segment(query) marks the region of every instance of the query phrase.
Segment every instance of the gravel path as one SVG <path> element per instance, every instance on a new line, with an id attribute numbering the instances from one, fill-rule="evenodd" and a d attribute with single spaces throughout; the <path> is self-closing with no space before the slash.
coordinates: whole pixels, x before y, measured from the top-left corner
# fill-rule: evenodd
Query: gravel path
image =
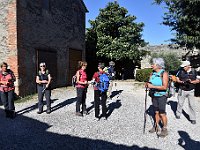
<path id="1" fill-rule="evenodd" d="M 75 116 L 76 91 L 72 88 L 60 88 L 52 91 L 52 108 L 53 112 L 49 115 L 45 113 L 38 115 L 37 113 L 37 97 L 35 97 L 30 101 L 16 104 L 17 117 L 13 120 L 5 118 L 3 108 L 4 107 L 0 106 L 0 150 L 43 150 L 47 149 L 52 150 L 56 149 L 61 150 L 139 150 L 146 149 L 153 150 L 157 149 L 168 150 L 200 150 L 200 98 L 195 98 L 197 109 L 197 125 L 192 125 L 183 114 L 180 120 L 177 120 L 174 115 L 177 103 L 176 97 L 173 97 L 168 100 L 167 110 L 169 135 L 164 138 L 158 138 L 156 134 L 151 134 L 147 132 L 152 126 L 152 116 L 147 114 L 146 131 L 143 135 L 143 126 L 144 102 L 145 92 L 143 86 L 140 85 L 133 82 L 123 81 L 125 82 L 115 81 L 113 88 L 114 97 L 108 101 L 107 105 L 109 109 L 108 113 L 109 115 L 108 120 L 101 119 L 100 121 L 95 120 L 94 116 L 93 99 L 93 91 L 92 87 L 89 87 L 87 97 L 87 106 L 90 114 L 83 117 Z M 151 102 L 149 97 L 147 107 L 150 107 L 149 111 L 151 115 Z M 187 102 L 186 100 L 184 109 L 187 113 Z"/>

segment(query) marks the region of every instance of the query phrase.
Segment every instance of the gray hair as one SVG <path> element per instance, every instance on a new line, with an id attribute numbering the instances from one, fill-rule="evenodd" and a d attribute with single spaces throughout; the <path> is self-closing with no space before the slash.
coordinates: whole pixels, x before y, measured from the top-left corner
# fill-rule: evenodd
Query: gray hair
<path id="1" fill-rule="evenodd" d="M 158 67 L 162 68 L 165 68 L 165 63 L 163 58 L 154 58 L 152 59 L 153 63 L 154 65 L 155 63 Z"/>

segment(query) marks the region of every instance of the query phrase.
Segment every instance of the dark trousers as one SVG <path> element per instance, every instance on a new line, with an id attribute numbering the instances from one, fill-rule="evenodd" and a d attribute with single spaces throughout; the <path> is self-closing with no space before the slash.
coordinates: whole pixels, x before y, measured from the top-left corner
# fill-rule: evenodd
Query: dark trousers
<path id="1" fill-rule="evenodd" d="M 14 90 L 10 90 L 12 91 L 5 92 L 1 92 L 1 100 L 3 104 L 6 111 L 15 111 L 14 100 Z"/>
<path id="2" fill-rule="evenodd" d="M 87 88 L 76 88 L 77 90 L 77 97 L 76 108 L 76 112 L 80 112 L 80 105 L 82 105 L 82 111 L 86 111 L 86 98 Z"/>
<path id="3" fill-rule="evenodd" d="M 98 90 L 94 90 L 94 101 L 95 113 L 95 117 L 98 118 L 99 118 L 100 108 L 99 109 L 101 103 L 102 106 L 102 117 L 106 117 L 107 108 L 106 107 L 107 93 L 108 92 L 102 92 Z"/>
<path id="4" fill-rule="evenodd" d="M 47 89 L 43 92 L 44 88 L 43 86 L 37 86 L 38 92 L 38 105 L 39 111 L 43 111 L 43 107 L 44 103 L 43 105 L 43 100 L 44 94 L 46 99 L 47 110 L 50 110 L 51 108 L 51 102 L 50 98 L 51 94 L 51 90 Z"/>

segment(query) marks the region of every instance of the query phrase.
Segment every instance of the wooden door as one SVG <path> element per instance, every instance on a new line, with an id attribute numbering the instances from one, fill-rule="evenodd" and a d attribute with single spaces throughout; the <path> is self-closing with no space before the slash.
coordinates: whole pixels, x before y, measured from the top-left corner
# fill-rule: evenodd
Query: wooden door
<path id="1" fill-rule="evenodd" d="M 83 51 L 79 50 L 70 49 L 69 52 L 69 67 L 68 78 L 67 83 L 68 81 L 68 85 L 71 85 L 71 80 L 73 75 L 76 73 L 77 69 L 78 61 L 82 60 L 82 52 Z"/>

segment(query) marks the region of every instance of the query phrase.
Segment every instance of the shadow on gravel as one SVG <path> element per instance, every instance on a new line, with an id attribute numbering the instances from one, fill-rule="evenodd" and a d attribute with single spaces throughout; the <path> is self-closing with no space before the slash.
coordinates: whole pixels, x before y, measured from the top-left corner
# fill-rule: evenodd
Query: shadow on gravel
<path id="1" fill-rule="evenodd" d="M 95 140 L 87 138 L 82 138 L 74 136 L 68 135 L 62 135 L 55 133 L 49 132 L 47 131 L 51 126 L 47 124 L 31 118 L 26 117 L 22 115 L 17 116 L 14 120 L 5 118 L 3 114 L 4 112 L 1 108 L 0 110 L 0 116 L 1 120 L 0 127 L 0 134 L 1 138 L 0 143 L 0 149 L 3 150 L 43 150 L 47 149 L 54 150 L 106 150 L 156 150 L 156 149 L 145 147 L 140 147 L 136 145 L 131 146 L 121 145 L 116 144 L 111 142 L 100 140 Z"/>
<path id="2" fill-rule="evenodd" d="M 115 107 L 117 105 L 118 105 L 119 102 L 113 102 L 113 103 L 111 103 L 111 105 L 114 105 L 112 107 L 110 105 L 110 103 L 108 106 L 108 108 L 110 110 L 112 110 L 108 112 L 108 117 L 109 117 L 115 108 L 113 110 L 113 107 Z M 120 91 L 112 91 L 110 98 L 112 99 L 113 97 L 117 96 L 117 99 L 119 97 L 123 90 L 118 90 Z M 94 101 L 90 103 L 93 104 L 89 107 L 87 109 L 88 114 L 90 114 L 92 109 L 94 108 Z M 121 106 L 121 102 L 120 101 L 120 105 L 119 108 Z M 111 107 L 111 108 L 110 109 L 109 107 Z M 115 105 L 114 103 L 116 103 Z"/>
<path id="3" fill-rule="evenodd" d="M 62 102 L 56 105 L 51 108 L 52 112 L 57 110 L 67 105 L 74 103 L 77 99 L 76 97 L 74 98 L 73 98 L 65 100 Z"/>
<path id="4" fill-rule="evenodd" d="M 34 110 L 38 108 L 38 103 L 35 103 L 35 104 L 29 107 L 23 109 L 16 112 L 18 115 L 23 115 L 21 114 L 29 113 L 29 112 Z M 52 98 L 51 103 L 55 103 L 53 102 L 59 99 L 57 99 L 53 99 Z M 44 105 L 46 105 L 46 101 L 44 101 Z"/>
<path id="5" fill-rule="evenodd" d="M 154 125 L 155 119 L 155 115 L 153 105 L 150 105 L 148 109 L 147 108 L 146 112 L 149 116 L 151 121 L 152 127 Z"/>
<path id="6" fill-rule="evenodd" d="M 153 107 L 153 105 L 150 105 L 148 109 L 147 108 L 146 112 L 149 116 L 154 117 L 155 115 Z"/>
<path id="7" fill-rule="evenodd" d="M 183 148 L 186 150 L 199 150 L 200 146 L 200 142 L 198 141 L 194 141 L 196 140 L 191 139 L 187 132 L 183 131 L 178 131 L 178 132 L 180 136 L 180 138 L 178 140 L 178 144 Z"/>
<path id="8" fill-rule="evenodd" d="M 121 101 L 122 100 L 116 100 L 116 102 L 111 102 L 113 103 L 108 104 L 108 108 L 107 108 L 108 110 L 107 114 L 107 118 L 110 116 L 115 109 L 118 109 L 122 106 Z"/>
<path id="9" fill-rule="evenodd" d="M 174 101 L 168 101 L 167 104 L 171 106 L 172 112 L 173 110 L 174 115 L 176 115 L 177 105 L 178 103 Z M 183 110 L 182 109 L 182 113 L 189 122 L 190 120 L 189 115 Z"/>
<path id="10" fill-rule="evenodd" d="M 168 101 L 167 104 L 170 105 L 171 108 L 175 116 L 176 113 L 177 107 L 177 102 L 173 101 Z"/>
<path id="11" fill-rule="evenodd" d="M 89 107 L 87 109 L 88 114 L 90 114 L 92 109 L 94 108 L 94 101 L 90 103 L 93 104 Z"/>
<path id="12" fill-rule="evenodd" d="M 111 95 L 110 96 L 111 99 L 117 95 L 117 99 L 123 91 L 124 90 L 118 90 L 116 91 L 112 91 Z"/>
<path id="13" fill-rule="evenodd" d="M 182 113 L 189 122 L 190 120 L 190 118 L 188 114 L 183 110 L 182 109 Z"/>

